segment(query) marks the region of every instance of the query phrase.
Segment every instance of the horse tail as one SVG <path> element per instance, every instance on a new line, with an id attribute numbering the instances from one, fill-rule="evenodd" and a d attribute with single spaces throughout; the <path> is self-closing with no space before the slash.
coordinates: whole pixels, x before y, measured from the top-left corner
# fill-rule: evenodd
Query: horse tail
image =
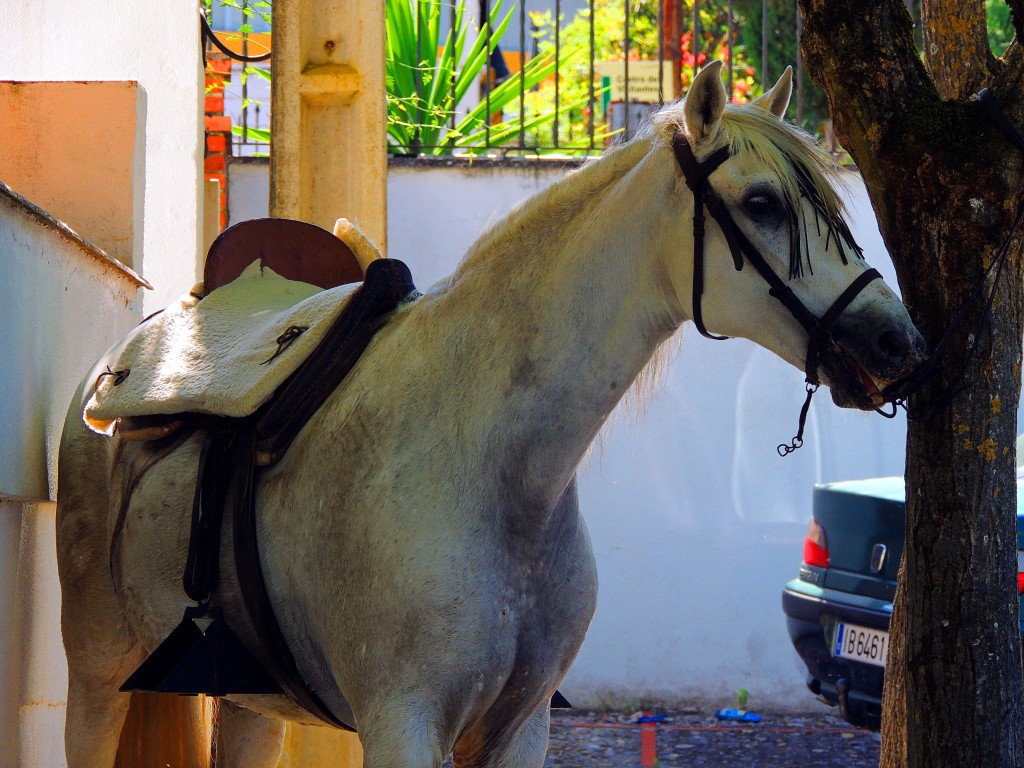
<path id="1" fill-rule="evenodd" d="M 216 700 L 202 696 L 186 696 L 136 692 L 131 694 L 129 710 L 120 735 L 115 768 L 162 768 L 167 765 L 176 768 L 210 768 L 213 725 L 216 713 Z"/>

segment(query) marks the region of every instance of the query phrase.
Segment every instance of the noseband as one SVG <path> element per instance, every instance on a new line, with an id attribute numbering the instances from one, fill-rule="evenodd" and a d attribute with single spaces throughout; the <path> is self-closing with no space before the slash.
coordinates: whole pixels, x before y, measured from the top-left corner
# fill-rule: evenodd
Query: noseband
<path id="1" fill-rule="evenodd" d="M 870 268 L 861 273 L 840 295 L 820 318 L 814 315 L 772 268 L 735 222 L 723 200 L 709 185 L 708 178 L 731 154 L 728 146 L 718 149 L 702 162 L 698 162 L 687 140 L 678 134 L 673 143 L 674 152 L 687 184 L 694 196 L 693 232 L 694 240 L 693 269 L 693 321 L 699 332 L 709 339 L 722 340 L 728 337 L 714 335 L 707 330 L 702 319 L 701 304 L 704 282 L 704 264 L 705 206 L 726 237 L 737 272 L 743 269 L 744 259 L 748 260 L 769 286 L 769 294 L 779 300 L 808 333 L 808 346 L 805 358 L 805 372 L 807 387 L 807 398 L 801 413 L 800 430 L 791 446 L 779 445 L 780 454 L 785 455 L 802 445 L 802 431 L 811 396 L 819 386 L 818 365 L 822 352 L 835 345 L 830 329 L 840 315 L 868 284 L 882 276 L 876 269 Z"/>

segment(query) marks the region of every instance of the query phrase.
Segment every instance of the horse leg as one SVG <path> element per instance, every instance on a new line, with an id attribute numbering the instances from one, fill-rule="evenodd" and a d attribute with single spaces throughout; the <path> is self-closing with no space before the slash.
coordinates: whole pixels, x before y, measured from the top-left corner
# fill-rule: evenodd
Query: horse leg
<path id="1" fill-rule="evenodd" d="M 119 692 L 119 687 L 141 660 L 141 650 L 123 614 L 114 590 L 105 556 L 101 555 L 100 536 L 96 536 L 68 506 L 64 504 L 58 519 L 59 570 L 62 590 L 61 625 L 68 665 L 69 682 L 65 734 L 65 744 L 69 768 L 113 766 L 120 734 L 129 705 L 130 694 Z M 105 528 L 99 520 L 97 528 Z"/>
<path id="2" fill-rule="evenodd" d="M 413 712 L 403 712 L 400 703 L 384 708 L 382 716 L 376 717 L 370 716 L 360 720 L 360 736 L 364 753 L 363 768 L 440 768 L 447 751 L 442 750 L 436 724 Z"/>
<path id="3" fill-rule="evenodd" d="M 220 705 L 220 711 L 217 740 L 217 765 L 226 768 L 274 768 L 280 759 L 285 733 L 285 722 L 265 717 L 243 707 L 222 699 Z"/>
<path id="4" fill-rule="evenodd" d="M 544 701 L 517 730 L 509 734 L 499 731 L 497 735 L 488 735 L 487 725 L 468 731 L 456 745 L 454 756 L 455 768 L 543 768 L 549 743 L 550 711 L 549 701 Z"/>
<path id="5" fill-rule="evenodd" d="M 130 694 L 119 692 L 113 675 L 96 669 L 82 670 L 80 665 L 71 666 L 69 658 L 69 685 L 65 732 L 65 747 L 68 768 L 109 768 L 114 766 L 120 735 L 129 706 Z M 124 678 L 129 674 L 129 670 L 124 672 Z M 122 676 L 117 675 L 118 683 Z"/>
<path id="6" fill-rule="evenodd" d="M 109 565 L 107 513 L 109 501 L 105 439 L 86 430 L 73 404 L 65 428 L 59 455 L 59 492 L 56 527 L 58 570 L 62 590 L 61 625 L 68 665 L 69 683 L 65 738 L 68 766 L 112 767 L 130 696 L 117 690 L 138 663 L 142 654 L 116 595 Z"/>

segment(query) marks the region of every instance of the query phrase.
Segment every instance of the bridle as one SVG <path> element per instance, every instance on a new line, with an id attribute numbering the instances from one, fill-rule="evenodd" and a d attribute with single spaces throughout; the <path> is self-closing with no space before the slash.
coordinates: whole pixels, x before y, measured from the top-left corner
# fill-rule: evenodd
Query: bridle
<path id="1" fill-rule="evenodd" d="M 745 256 L 769 285 L 769 293 L 781 302 L 808 333 L 809 338 L 805 369 L 807 395 L 800 414 L 799 429 L 791 443 L 777 446 L 779 454 L 785 456 L 799 448 L 811 399 L 820 384 L 816 367 L 823 351 L 836 346 L 830 331 L 832 325 L 854 298 L 873 280 L 881 277 L 877 270 L 870 268 L 861 273 L 820 318 L 811 313 L 774 271 L 735 223 L 726 205 L 708 184 L 708 178 L 731 154 L 728 147 L 719 148 L 703 162 L 698 162 L 685 138 L 677 133 L 673 149 L 687 184 L 694 196 L 693 320 L 699 332 L 706 337 L 718 340 L 727 338 L 709 333 L 703 323 L 701 305 L 704 281 L 704 206 L 720 226 L 727 240 L 737 270 L 741 270 Z M 892 412 L 874 409 L 886 418 L 895 418 L 898 406 L 905 408 L 910 420 L 924 420 L 941 411 L 964 389 L 962 382 L 968 365 L 989 322 L 994 296 L 1010 252 L 1010 246 L 1024 221 L 1024 207 L 1017 211 L 1009 233 L 930 355 L 905 376 L 891 383 L 880 393 L 882 402 L 892 404 Z M 910 400 L 928 381 L 944 370 L 939 358 L 971 309 L 980 302 L 982 306 L 981 315 L 969 339 L 964 366 L 951 383 L 927 402 L 910 405 Z M 978 93 L 979 101 L 990 119 L 1012 146 L 1024 151 L 1024 138 L 1005 116 L 987 88 Z"/>
<path id="2" fill-rule="evenodd" d="M 863 271 L 839 296 L 820 318 L 812 313 L 772 268 L 735 222 L 723 199 L 709 186 L 708 177 L 732 155 L 728 146 L 721 147 L 701 163 L 697 160 L 687 140 L 678 133 L 673 142 L 673 149 L 687 185 L 694 195 L 693 233 L 694 241 L 693 258 L 692 319 L 698 331 L 708 339 L 721 340 L 728 338 L 710 333 L 703 323 L 701 305 L 704 283 L 705 206 L 726 237 L 737 272 L 743 269 L 745 257 L 769 286 L 769 294 L 779 300 L 808 333 L 808 345 L 805 361 L 806 399 L 801 411 L 799 431 L 790 444 L 777 446 L 779 453 L 784 456 L 799 448 L 803 442 L 802 435 L 811 398 L 820 385 L 818 366 L 823 352 L 836 346 L 830 331 L 836 320 L 855 298 L 875 279 L 882 279 L 880 274 L 874 267 Z"/>

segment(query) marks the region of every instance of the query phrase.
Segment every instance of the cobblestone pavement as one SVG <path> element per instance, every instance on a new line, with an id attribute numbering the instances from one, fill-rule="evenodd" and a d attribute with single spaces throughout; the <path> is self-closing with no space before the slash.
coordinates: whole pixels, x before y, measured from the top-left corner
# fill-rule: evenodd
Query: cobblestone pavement
<path id="1" fill-rule="evenodd" d="M 665 711 L 667 718 L 656 726 L 657 768 L 876 768 L 879 760 L 879 742 L 876 734 L 852 727 L 823 708 L 822 715 L 805 716 L 761 714 L 763 719 L 757 724 L 718 721 L 711 715 Z M 551 740 L 545 768 L 636 768 L 640 767 L 641 726 L 620 713 L 555 710 L 552 714 Z"/>

